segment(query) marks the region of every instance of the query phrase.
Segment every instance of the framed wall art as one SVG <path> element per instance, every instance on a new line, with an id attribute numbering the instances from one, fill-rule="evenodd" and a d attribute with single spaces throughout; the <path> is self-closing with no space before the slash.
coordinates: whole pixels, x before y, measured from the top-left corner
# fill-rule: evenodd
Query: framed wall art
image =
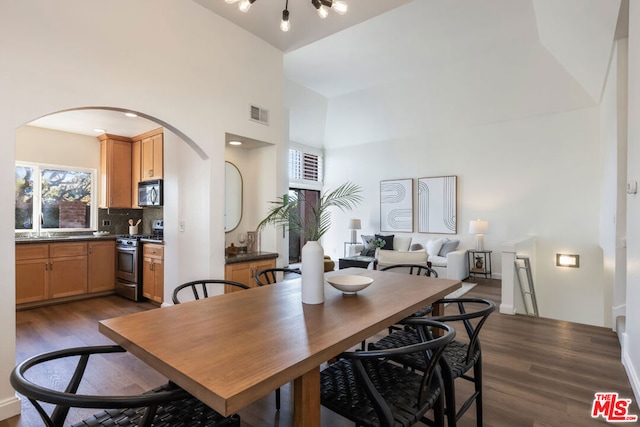
<path id="1" fill-rule="evenodd" d="M 413 179 L 401 179 L 399 180 L 385 180 L 380 182 L 380 226 L 381 232 L 413 232 Z"/>
<path id="2" fill-rule="evenodd" d="M 418 231 L 424 233 L 453 234 L 457 234 L 457 176 L 444 176 L 440 177 L 427 177 L 418 179 Z"/>

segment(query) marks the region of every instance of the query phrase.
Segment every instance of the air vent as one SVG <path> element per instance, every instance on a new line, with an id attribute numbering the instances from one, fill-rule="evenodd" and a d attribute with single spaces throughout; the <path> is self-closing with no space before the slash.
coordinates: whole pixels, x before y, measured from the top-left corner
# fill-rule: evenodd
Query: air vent
<path id="1" fill-rule="evenodd" d="M 269 119 L 268 110 L 261 108 L 257 106 L 251 105 L 250 108 L 250 120 L 258 122 L 267 125 L 269 124 Z"/>

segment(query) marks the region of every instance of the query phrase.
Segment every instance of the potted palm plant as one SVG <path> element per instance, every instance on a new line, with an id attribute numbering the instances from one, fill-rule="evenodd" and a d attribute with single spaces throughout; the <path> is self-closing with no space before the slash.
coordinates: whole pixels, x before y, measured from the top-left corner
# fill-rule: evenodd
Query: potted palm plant
<path id="1" fill-rule="evenodd" d="M 285 195 L 272 202 L 268 214 L 258 225 L 258 231 L 269 225 L 282 226 L 291 231 L 297 232 L 307 241 L 302 249 L 302 303 L 318 304 L 324 302 L 324 252 L 318 240 L 331 228 L 331 215 L 330 208 L 336 208 L 344 212 L 350 211 L 362 201 L 361 188 L 357 185 L 350 182 L 346 182 L 333 190 L 323 193 L 319 199 L 309 200 L 302 196 Z"/>

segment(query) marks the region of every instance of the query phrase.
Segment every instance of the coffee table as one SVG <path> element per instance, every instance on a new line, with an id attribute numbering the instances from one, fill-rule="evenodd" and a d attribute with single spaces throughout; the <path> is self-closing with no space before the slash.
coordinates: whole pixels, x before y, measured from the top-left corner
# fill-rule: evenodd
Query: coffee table
<path id="1" fill-rule="evenodd" d="M 367 268 L 372 263 L 374 263 L 374 270 L 375 268 L 376 258 L 372 257 L 364 256 L 354 256 L 352 257 L 339 258 L 339 269 L 343 269 L 351 267 Z"/>

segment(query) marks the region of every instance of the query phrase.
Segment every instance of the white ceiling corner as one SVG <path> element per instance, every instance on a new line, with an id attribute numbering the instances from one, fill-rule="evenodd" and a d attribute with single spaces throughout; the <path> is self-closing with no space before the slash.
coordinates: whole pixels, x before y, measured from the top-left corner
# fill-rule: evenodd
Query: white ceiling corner
<path id="1" fill-rule="evenodd" d="M 599 103 L 604 86 L 618 21 L 618 17 L 621 5 L 621 0 L 533 0 L 540 40 L 542 44 L 558 61 L 584 88 L 595 102 Z"/>

